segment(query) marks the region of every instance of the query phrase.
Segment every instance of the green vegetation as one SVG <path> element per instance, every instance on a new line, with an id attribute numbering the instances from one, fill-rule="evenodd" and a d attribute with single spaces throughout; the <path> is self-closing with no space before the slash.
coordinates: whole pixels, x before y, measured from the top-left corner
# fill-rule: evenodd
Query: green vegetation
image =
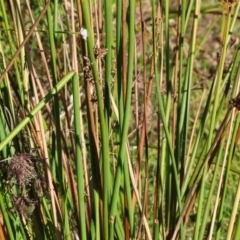
<path id="1" fill-rule="evenodd" d="M 0 239 L 18 240 L 23 239 L 79 239 L 83 240 L 144 239 L 162 240 L 191 239 L 240 239 L 240 170 L 239 166 L 240 108 L 240 46 L 239 1 L 222 0 L 205 2 L 200 0 L 162 1 L 133 0 L 97 1 L 90 0 L 66 1 L 0 0 L 0 189 Z"/>

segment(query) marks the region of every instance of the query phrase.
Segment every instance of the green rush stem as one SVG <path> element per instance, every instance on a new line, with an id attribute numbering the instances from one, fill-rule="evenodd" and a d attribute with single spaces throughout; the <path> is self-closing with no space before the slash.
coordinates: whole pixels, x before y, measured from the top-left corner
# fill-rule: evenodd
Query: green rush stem
<path id="1" fill-rule="evenodd" d="M 105 60 L 105 93 L 104 97 L 105 105 L 105 113 L 106 123 L 108 127 L 107 130 L 109 127 L 110 105 L 110 96 L 111 80 L 112 60 L 112 44 L 113 40 L 112 31 L 113 33 L 112 24 L 112 2 L 107 0 L 105 2 L 105 6 L 106 26 L 106 44 L 107 52 Z"/>
<path id="2" fill-rule="evenodd" d="M 7 230 L 8 236 L 10 240 L 15 240 L 14 233 L 13 235 L 13 230 L 16 230 L 11 225 L 9 219 L 9 214 L 6 208 L 2 195 L 2 193 L 0 193 L 0 202 L 1 212 L 3 216 L 4 221 L 4 225 L 5 225 Z"/>
<path id="3" fill-rule="evenodd" d="M 91 25 L 89 13 L 89 2 L 85 0 L 81 0 L 81 3 L 84 23 L 86 28 L 88 32 L 88 36 L 86 40 L 89 57 L 91 64 L 94 79 L 95 83 L 96 91 L 98 102 L 98 111 L 100 123 L 100 127 L 102 143 L 101 149 L 102 148 L 103 171 L 103 187 L 104 185 L 103 192 L 104 190 L 103 197 L 103 235 L 105 240 L 109 239 L 108 238 L 108 231 L 109 227 L 108 216 L 108 195 L 109 191 L 108 184 L 109 178 L 108 180 L 109 170 L 109 143 L 107 131 L 108 126 L 106 126 L 106 122 L 104 116 L 104 108 L 103 104 L 102 99 L 103 98 L 99 80 L 98 72 L 95 58 L 93 50 L 94 48 L 94 40 Z"/>
<path id="4" fill-rule="evenodd" d="M 54 0 L 54 8 L 53 23 L 53 31 L 54 37 L 56 37 L 58 32 L 58 18 L 57 20 L 58 16 L 58 9 L 59 7 L 58 0 Z"/>
<path id="5" fill-rule="evenodd" d="M 124 118 L 123 123 L 122 136 L 120 144 L 120 150 L 118 158 L 118 164 L 114 187 L 112 199 L 110 210 L 110 217 L 114 217 L 116 213 L 117 201 L 119 197 L 119 192 L 121 176 L 124 164 L 128 164 L 125 162 L 126 156 L 126 146 L 128 130 L 130 118 L 131 101 L 132 85 L 133 72 L 134 50 L 134 37 L 135 35 L 134 30 L 135 26 L 134 23 L 135 17 L 134 12 L 135 14 L 135 0 L 133 0 L 129 2 L 129 40 L 128 61 L 128 72 L 126 102 L 124 112 Z"/>
<path id="6" fill-rule="evenodd" d="M 72 81 L 74 105 L 74 121 L 75 135 L 76 151 L 76 155 L 77 177 L 77 186 L 79 211 L 80 227 L 80 232 L 81 238 L 82 240 L 86 240 L 87 238 L 86 228 L 85 207 L 84 194 L 85 196 L 84 184 L 84 180 L 83 165 L 82 161 L 81 140 L 81 120 L 79 111 L 80 107 L 80 105 L 79 98 L 80 100 L 79 91 L 79 80 L 77 75 L 75 74 Z"/>
<path id="7" fill-rule="evenodd" d="M 117 86 L 118 100 L 119 118 L 119 122 L 120 128 L 122 131 L 123 115 L 123 103 L 122 84 L 122 47 L 121 32 L 122 14 L 122 2 L 121 0 L 117 0 L 117 22 L 116 41 L 117 49 L 116 47 L 117 65 Z"/>
<path id="8" fill-rule="evenodd" d="M 104 102 L 105 124 L 105 137 L 108 138 L 109 134 L 109 127 L 110 121 L 109 123 L 110 113 L 110 106 L 111 82 L 112 60 L 112 45 L 113 39 L 112 18 L 112 1 L 106 0 L 105 2 L 106 34 L 106 43 L 107 53 L 105 59 L 105 85 Z M 104 159 L 103 157 L 103 191 L 104 213 L 104 227 L 106 226 L 104 237 L 108 238 L 106 232 L 107 234 L 109 230 L 108 227 L 108 208 L 111 196 L 110 197 L 111 194 L 110 189 L 112 189 L 112 187 L 110 187 L 110 175 L 109 177 L 110 172 L 109 171 L 110 167 L 109 163 L 109 159 Z"/>
<path id="9" fill-rule="evenodd" d="M 178 93 L 178 107 L 179 111 L 177 115 L 178 115 L 178 119 L 180 117 L 181 113 L 182 97 L 182 93 L 183 77 L 183 64 L 184 54 L 183 56 L 184 42 L 185 31 L 184 24 L 185 26 L 186 7 L 186 0 L 183 0 L 182 4 L 181 19 L 180 35 L 179 44 L 179 70 Z M 180 159 L 181 153 L 181 147 L 182 143 L 181 141 L 182 127 L 180 123 L 179 125 L 179 121 L 180 119 L 177 120 L 176 130 L 177 134 L 176 139 L 176 158 L 179 159 Z"/>
<path id="10" fill-rule="evenodd" d="M 131 190 L 131 186 L 129 176 L 129 168 L 127 162 L 125 162 L 124 167 L 124 173 L 125 191 L 127 203 L 128 217 L 130 225 L 130 232 L 131 236 L 129 237 L 134 237 L 134 226 L 133 209 L 132 205 Z M 127 149 L 127 146 L 126 147 Z"/>
<path id="11" fill-rule="evenodd" d="M 163 127 L 166 137 L 166 146 L 163 150 L 163 154 L 166 154 L 166 162 L 167 172 L 172 173 L 171 166 L 173 170 L 173 175 L 171 174 L 166 175 L 166 214 L 165 216 L 166 226 L 172 228 L 175 220 L 172 218 L 175 214 L 176 211 L 175 206 L 178 201 L 178 211 L 181 212 L 182 206 L 180 192 L 180 184 L 178 178 L 178 159 L 174 155 L 174 151 L 172 141 L 173 137 L 169 129 L 170 123 L 169 118 L 170 120 L 170 111 L 172 103 L 172 83 L 170 78 L 172 69 L 170 67 L 170 56 L 169 35 L 169 1 L 165 0 L 165 36 L 166 40 L 165 47 L 165 59 L 166 71 L 167 93 L 167 97 L 166 102 L 161 93 L 158 81 L 156 84 L 160 114 L 160 116 L 163 122 Z M 181 239 L 184 238 L 183 228 L 181 226 Z"/>
<path id="12" fill-rule="evenodd" d="M 170 156 L 169 157 L 171 162 L 173 166 L 173 171 L 175 184 L 176 188 L 177 196 L 177 201 L 179 206 L 179 210 L 181 213 L 182 206 L 180 194 L 180 192 L 178 180 L 178 173 L 176 163 L 172 146 L 172 141 L 170 133 L 168 127 L 168 120 L 166 119 L 166 115 L 165 111 L 164 102 L 161 91 L 160 90 L 160 85 L 158 81 L 159 77 L 158 71 L 158 67 L 155 59 L 155 68 L 154 66 L 156 86 L 158 101 L 159 111 L 160 109 L 159 115 L 162 121 L 163 125 L 163 129 L 166 137 L 166 141 L 167 143 Z M 156 59 L 156 50 L 154 47 L 154 53 Z M 170 54 L 166 52 L 166 55 Z M 165 154 L 164 151 L 163 154 Z M 167 5 L 168 7 L 168 2 Z"/>
<path id="13" fill-rule="evenodd" d="M 62 201 L 63 207 L 62 209 L 63 213 L 63 222 L 60 223 L 65 225 L 62 228 L 64 236 L 70 232 L 70 228 L 69 224 L 68 215 L 65 211 L 66 209 L 67 199 L 66 194 L 67 196 L 66 182 L 65 178 L 63 161 L 62 157 L 61 136 L 61 130 L 60 117 L 59 119 L 60 113 L 60 103 L 59 96 L 56 94 L 54 97 L 54 117 L 56 128 L 55 127 L 56 135 L 56 146 L 57 144 L 56 153 L 55 152 L 57 161 L 60 180 L 59 180 L 61 188 Z M 48 29 L 50 46 L 51 60 L 51 68 L 52 72 L 53 84 L 56 85 L 57 83 L 57 72 L 56 59 L 57 61 L 56 55 L 55 42 L 54 38 L 53 17 L 51 12 L 51 8 L 48 8 L 47 11 Z"/>

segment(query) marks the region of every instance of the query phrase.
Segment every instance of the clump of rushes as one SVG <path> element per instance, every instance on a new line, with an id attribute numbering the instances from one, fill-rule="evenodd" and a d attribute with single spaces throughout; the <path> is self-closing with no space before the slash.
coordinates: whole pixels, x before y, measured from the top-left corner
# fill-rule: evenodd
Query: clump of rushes
<path id="1" fill-rule="evenodd" d="M 219 239 L 240 240 L 240 217 L 239 213 L 240 193 L 239 147 L 240 129 L 239 101 L 240 83 L 240 50 L 238 21 L 240 6 L 240 0 L 203 1 L 199 0 L 180 1 L 168 0 L 159 1 L 135 0 L 87 0 L 57 1 L 0 0 L 0 159 L 9 159 L 0 163 L 0 239 L 70 240 L 74 239 L 89 240 L 146 239 L 150 240 Z M 35 146 L 39 146 L 35 153 L 30 150 Z"/>

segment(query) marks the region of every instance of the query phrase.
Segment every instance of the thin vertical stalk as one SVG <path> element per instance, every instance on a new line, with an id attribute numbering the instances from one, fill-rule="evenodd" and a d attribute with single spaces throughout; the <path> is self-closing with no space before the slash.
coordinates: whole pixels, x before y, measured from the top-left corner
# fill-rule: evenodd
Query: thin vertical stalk
<path id="1" fill-rule="evenodd" d="M 116 29 L 117 27 L 116 34 L 116 46 L 117 66 L 117 94 L 119 117 L 119 122 L 120 128 L 122 131 L 123 117 L 123 95 L 122 76 L 122 72 L 123 58 L 122 54 L 124 54 L 122 50 L 122 43 L 124 35 L 121 34 L 122 18 L 122 2 L 121 0 L 117 0 L 117 10 Z"/>
<path id="2" fill-rule="evenodd" d="M 182 127 L 180 123 L 181 109 L 180 111 L 182 104 L 182 95 L 183 67 L 183 63 L 184 61 L 183 56 L 184 38 L 185 34 L 185 30 L 184 25 L 186 24 L 185 20 L 186 16 L 186 0 L 183 0 L 181 6 L 181 10 L 180 23 L 181 21 L 180 27 L 179 46 L 179 66 L 178 85 L 178 108 L 179 110 L 177 118 L 176 131 L 177 136 L 176 137 L 176 145 L 175 154 L 177 159 L 179 159 L 181 154 L 181 141 Z"/>
<path id="3" fill-rule="evenodd" d="M 198 204 L 197 218 L 196 221 L 194 231 L 194 238 L 192 239 L 197 240 L 199 239 L 199 230 L 201 222 L 201 217 L 203 206 L 203 204 Z M 203 202 L 204 194 L 204 186 L 205 185 L 201 184 L 199 196 L 198 201 L 198 203 L 202 203 Z M 207 169 L 208 168 L 205 168 L 203 174 L 204 175 L 206 175 Z M 205 180 L 203 177 L 201 181 L 205 181 Z"/>
<path id="4" fill-rule="evenodd" d="M 58 0 L 54 0 L 53 5 L 54 3 L 54 7 L 53 22 L 53 29 L 54 37 L 58 36 L 57 35 L 58 27 L 58 16 L 59 18 L 58 11 L 59 7 Z"/>
<path id="5" fill-rule="evenodd" d="M 232 239 L 234 228 L 234 224 L 236 216 L 237 216 L 238 208 L 240 200 L 240 180 L 239 180 L 237 188 L 237 191 L 235 197 L 233 206 L 231 215 L 230 222 L 228 226 L 228 230 L 226 240 L 228 240 Z"/>
<path id="6" fill-rule="evenodd" d="M 124 114 L 123 103 L 123 82 L 122 80 L 124 77 L 122 73 L 122 67 L 124 63 L 123 58 L 123 54 L 126 54 L 122 51 L 123 47 L 123 37 L 125 36 L 124 32 L 122 35 L 122 31 L 124 31 L 124 26 L 122 25 L 123 21 L 122 16 L 123 16 L 122 11 L 126 11 L 124 10 L 123 9 L 123 5 L 125 1 L 117 0 L 116 31 L 116 54 L 117 62 L 116 60 L 117 78 L 117 82 L 116 86 L 117 90 L 117 105 L 119 117 L 118 122 L 119 120 L 119 125 L 120 133 L 118 136 L 119 140 L 121 138 L 121 134 L 123 126 L 123 118 Z M 114 239 L 114 227 L 115 225 L 114 220 L 115 219 L 110 217 L 110 231 L 109 229 L 110 234 L 108 235 L 110 235 L 109 239 L 112 240 Z M 123 26 L 123 30 L 121 29 Z"/>
<path id="7" fill-rule="evenodd" d="M 231 162 L 230 157 L 232 156 L 233 152 L 233 141 L 230 140 L 234 139 L 233 136 L 236 136 L 236 128 L 234 129 L 233 124 L 235 116 L 235 110 L 233 110 L 232 117 L 231 116 L 230 132 L 234 132 L 233 133 L 228 135 L 228 137 L 225 151 L 224 156 L 222 167 L 218 184 L 218 188 L 216 196 L 216 202 L 213 213 L 212 222 L 211 220 L 211 225 L 209 233 L 209 240 L 211 240 L 213 235 L 214 228 L 214 224 L 218 221 L 216 221 L 217 211 L 217 209 L 220 214 L 221 206 L 220 204 L 220 209 L 218 203 L 218 199 L 222 199 L 224 197 L 220 194 L 225 192 L 221 191 L 223 185 L 225 185 L 224 181 L 223 183 L 224 177 L 224 172 L 226 167 L 226 175 L 228 175 L 228 173 L 227 171 L 229 170 L 228 165 L 228 161 Z M 227 177 L 225 180 L 227 181 Z M 232 130 L 233 128 L 233 131 L 231 131 Z M 216 240 L 216 235 L 215 238 Z M 227 164 L 227 168 L 226 166 Z"/>
<path id="8" fill-rule="evenodd" d="M 60 116 L 59 100 L 59 96 L 55 94 L 54 99 L 54 116 L 56 127 L 55 132 L 56 130 L 56 146 L 57 144 L 56 158 L 57 160 L 59 173 L 61 186 L 61 194 L 64 195 L 66 194 L 65 187 L 64 170 L 64 166 L 62 161 L 61 148 L 61 132 L 60 120 L 59 116 Z M 53 81 L 54 85 L 56 85 L 58 80 L 57 77 L 56 56 L 55 44 L 54 37 L 53 26 L 51 10 L 49 7 L 47 10 L 47 13 L 49 39 L 51 52 L 51 66 Z M 56 229 L 56 233 L 58 236 L 57 231 L 58 220 L 57 217 L 54 213 L 53 219 L 54 217 L 54 225 Z M 65 205 L 66 197 L 64 196 L 62 200 L 63 200 L 63 205 Z M 61 220 L 61 224 L 62 226 L 62 222 Z M 63 221 L 64 223 L 64 218 Z"/>
<path id="9" fill-rule="evenodd" d="M 98 102 L 98 111 L 100 123 L 101 136 L 102 142 L 102 149 L 103 169 L 103 186 L 106 182 L 106 186 L 107 186 L 108 186 L 107 181 L 109 181 L 109 179 L 107 179 L 109 168 L 108 170 L 109 162 L 109 145 L 108 136 L 106 131 L 107 125 L 106 127 L 106 122 L 104 116 L 104 109 L 102 99 L 102 92 L 100 86 L 99 78 L 97 69 L 96 62 L 93 50 L 94 46 L 94 40 L 91 26 L 90 17 L 90 13 L 89 8 L 88 1 L 84 0 L 81 0 L 81 3 L 84 23 L 86 28 L 88 32 L 88 36 L 86 40 L 89 57 L 91 64 L 93 74 Z M 104 198 L 103 199 L 103 231 L 104 239 L 107 240 L 108 238 L 108 223 L 109 225 L 108 216 L 108 188 L 106 187 L 103 194 Z M 105 172 L 106 174 L 105 176 L 104 174 Z"/>
<path id="10" fill-rule="evenodd" d="M 105 6 L 106 26 L 106 43 L 107 53 L 105 59 L 105 93 L 104 95 L 105 111 L 106 125 L 108 126 L 107 130 L 109 127 L 110 105 L 110 94 L 111 82 L 112 62 L 112 44 L 113 40 L 112 31 L 113 33 L 112 25 L 113 27 L 112 20 L 112 2 L 107 0 L 105 0 Z"/>
<path id="11" fill-rule="evenodd" d="M 236 229 L 234 235 L 233 240 L 239 240 L 240 236 L 240 214 L 238 214 L 238 218 L 236 222 Z"/>
<path id="12" fill-rule="evenodd" d="M 196 47 L 196 38 L 198 25 L 198 21 L 200 10 L 201 0 L 197 0 L 196 2 L 194 16 L 194 23 L 192 33 L 192 39 L 190 52 L 190 56 L 188 60 L 187 69 L 187 73 L 185 77 L 184 87 L 183 91 L 185 92 L 183 95 L 182 106 L 180 120 L 180 126 L 183 126 L 183 140 L 182 153 L 183 159 L 186 155 L 187 144 L 186 146 L 187 141 L 185 141 L 187 138 L 188 131 L 189 117 L 189 112 L 190 100 L 192 84 L 192 79 L 193 69 Z M 184 160 L 181 160 L 182 164 L 184 163 Z"/>
<path id="13" fill-rule="evenodd" d="M 125 106 L 126 100 L 127 77 L 127 39 L 127 23 L 126 25 L 127 19 L 127 0 L 122 0 L 122 8 L 121 6 L 122 12 L 122 52 L 121 50 L 122 58 L 122 78 L 121 82 L 122 82 L 121 86 L 122 88 L 122 92 L 123 106 Z M 123 120 L 123 115 L 122 118 Z M 121 117 L 120 118 L 121 120 Z M 122 128 L 122 125 L 121 126 Z"/>
<path id="14" fill-rule="evenodd" d="M 134 236 L 134 224 L 133 209 L 131 195 L 131 186 L 129 176 L 129 168 L 127 163 L 125 163 L 124 166 L 124 177 L 125 191 L 127 203 L 128 214 L 127 218 L 128 217 L 130 225 L 130 233 L 132 239 Z"/>
<path id="15" fill-rule="evenodd" d="M 155 67 L 154 72 L 156 84 L 156 89 L 159 111 L 159 115 L 161 119 L 163 124 L 163 128 L 166 139 L 166 146 L 164 142 L 162 145 L 161 160 L 167 169 L 168 173 L 166 181 L 165 192 L 166 201 L 165 210 L 165 224 L 168 229 L 170 221 L 170 205 L 171 193 L 172 185 L 174 185 L 176 189 L 176 198 L 178 203 L 179 211 L 181 212 L 182 205 L 181 201 L 179 184 L 178 179 L 178 169 L 176 164 L 176 160 L 174 155 L 172 143 L 172 137 L 169 128 L 169 118 L 170 104 L 171 99 L 170 92 L 167 101 L 167 107 L 164 98 L 162 92 L 161 94 L 159 79 L 158 67 L 155 61 Z M 170 80 L 169 78 L 170 74 L 170 69 L 169 62 L 166 60 L 169 59 L 169 46 L 166 46 L 165 53 L 166 66 L 167 82 L 168 86 L 167 87 L 171 93 Z M 165 21 L 168 22 L 169 12 L 169 6 L 168 1 L 165 1 Z M 167 43 L 167 39 L 169 39 L 169 34 L 168 23 L 165 26 L 165 32 L 166 44 L 169 45 L 169 43 Z M 171 164 L 173 168 L 173 184 L 171 179 L 172 177 L 170 173 L 170 168 Z M 156 48 L 154 50 L 154 56 L 157 57 Z M 172 218 L 171 221 L 175 221 Z M 162 79 L 162 76 L 159 78 Z"/>
<path id="16" fill-rule="evenodd" d="M 219 168 L 220 162 L 222 158 L 223 145 L 223 141 L 220 146 L 219 152 L 216 161 L 213 177 L 211 182 L 211 186 L 209 191 L 207 200 L 206 204 L 203 204 L 203 200 L 202 198 L 201 205 L 202 206 L 204 206 L 204 213 L 201 219 L 201 226 L 198 238 L 195 239 L 202 239 L 204 238 L 204 234 L 207 223 L 207 219 L 209 216 L 209 211 L 214 197 L 213 194 L 214 189 L 217 183 L 217 175 L 219 172 Z M 202 181 L 205 181 L 205 178 L 203 178 Z M 205 186 L 205 184 L 200 184 L 203 186 Z M 206 167 L 206 172 L 207 170 L 207 165 Z M 201 215 L 201 212 L 198 213 Z M 205 176 L 205 174 L 202 175 Z M 215 200 L 218 201 L 218 199 Z"/>
<path id="17" fill-rule="evenodd" d="M 124 116 L 122 134 L 121 138 L 119 154 L 118 159 L 118 164 L 116 176 L 114 184 L 114 187 L 112 199 L 110 210 L 110 217 L 114 217 L 116 213 L 117 202 L 119 194 L 119 190 L 121 177 L 123 166 L 125 164 L 127 164 L 126 159 L 126 146 L 128 129 L 129 125 L 130 115 L 131 102 L 132 84 L 133 72 L 134 50 L 134 38 L 135 34 L 134 31 L 135 14 L 134 16 L 135 10 L 135 0 L 131 0 L 129 4 L 129 33 L 128 66 L 127 86 L 126 99 L 126 100 L 124 108 Z"/>
<path id="18" fill-rule="evenodd" d="M 12 240 L 16 239 L 14 235 L 13 230 L 15 230 L 11 224 L 9 218 L 9 214 L 7 213 L 9 213 L 6 208 L 1 192 L 0 194 L 0 206 L 4 221 L 4 223 L 6 226 L 7 231 L 9 239 Z"/>
<path id="19" fill-rule="evenodd" d="M 80 235 L 82 240 L 86 240 L 87 238 L 86 228 L 85 211 L 84 189 L 84 184 L 83 165 L 82 160 L 81 139 L 81 127 L 80 129 L 81 124 L 81 120 L 79 112 L 80 107 L 79 96 L 79 81 L 77 75 L 75 74 L 72 81 L 74 104 L 74 123 L 75 133 L 76 153 L 77 177 L 78 200 L 79 207 L 80 231 Z"/>
<path id="20" fill-rule="evenodd" d="M 112 1 L 105 0 L 107 1 L 105 1 L 106 33 L 106 43 L 107 53 L 105 59 L 105 85 L 104 102 L 105 124 L 105 135 L 108 139 L 109 134 L 109 130 L 110 104 L 110 95 L 111 81 L 112 59 L 112 44 L 113 40 L 112 31 L 113 33 L 112 26 Z M 107 237 L 109 229 L 108 228 L 108 208 L 110 200 L 110 188 L 109 173 L 110 175 L 109 169 L 110 165 L 109 164 L 109 158 L 104 159 L 103 157 L 103 201 L 104 217 L 103 215 L 104 221 L 104 235 L 105 239 L 109 239 Z"/>
<path id="21" fill-rule="evenodd" d="M 174 158 L 167 157 L 166 168 L 168 173 L 166 181 L 166 211 L 165 218 L 166 224 L 170 230 L 170 235 L 173 230 L 175 222 L 174 216 L 176 215 L 176 202 L 180 202 L 180 194 L 175 195 L 179 190 L 180 185 L 177 179 L 178 169 L 178 159 L 174 157 Z M 172 149 L 169 151 L 174 151 L 173 144 L 173 139 L 175 139 L 175 136 L 173 136 L 174 130 L 172 133 L 170 130 L 170 113 L 173 101 L 172 96 L 173 92 L 172 88 L 173 84 L 172 79 L 172 70 L 170 67 L 170 47 L 169 42 L 170 44 L 169 21 L 169 1 L 165 1 L 165 55 L 166 77 L 166 84 L 167 92 L 165 108 L 165 119 L 168 130 L 171 143 L 167 143 L 170 144 L 169 148 L 164 148 L 163 151 L 168 152 L 170 147 Z M 181 227 L 181 238 L 184 238 L 183 232 Z M 167 156 L 171 156 L 171 153 L 166 155 Z M 163 102 L 166 99 L 162 98 Z M 182 205 L 180 203 L 179 207 Z"/>

